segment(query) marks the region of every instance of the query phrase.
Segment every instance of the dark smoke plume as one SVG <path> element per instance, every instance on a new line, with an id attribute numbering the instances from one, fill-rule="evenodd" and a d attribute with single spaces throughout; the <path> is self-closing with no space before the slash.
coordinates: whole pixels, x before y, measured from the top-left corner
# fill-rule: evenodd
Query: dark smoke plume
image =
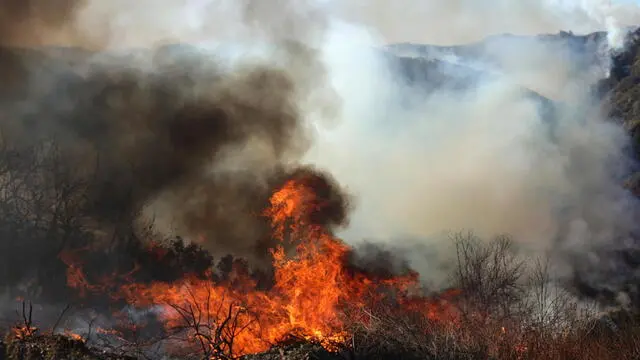
<path id="1" fill-rule="evenodd" d="M 324 75 L 314 50 L 292 41 L 276 46 L 286 66 L 258 61 L 234 64 L 231 68 L 218 64 L 214 55 L 188 46 L 170 46 L 120 55 L 109 53 L 47 47 L 34 49 L 5 47 L 0 49 L 0 70 L 10 78 L 0 86 L 0 103 L 3 107 L 0 123 L 0 261 L 3 265 L 0 286 L 14 288 L 29 281 L 39 291 L 65 289 L 65 267 L 58 254 L 82 249 L 86 271 L 125 272 L 137 265 L 151 261 L 145 242 L 172 235 L 166 229 L 177 231 L 189 241 L 195 241 L 218 257 L 230 254 L 246 258 L 256 266 L 268 264 L 268 250 L 273 244 L 266 219 L 260 215 L 274 189 L 293 173 L 297 173 L 296 162 L 308 147 L 308 132 L 303 120 L 301 104 L 312 90 L 311 84 L 322 83 Z M 19 8 L 12 2 L 17 17 L 39 16 L 44 7 Z M 338 214 L 328 214 L 328 221 L 341 222 L 346 213 L 339 207 Z M 63 25 L 65 14 L 49 19 L 51 26 Z M 194 269 L 206 268 L 207 258 L 201 257 Z M 14 30 L 4 23 L 3 36 L 10 37 Z M 167 215 L 152 221 L 156 210 Z M 323 106 L 330 108 L 336 104 L 325 102 Z M 139 274 L 149 280 L 149 274 Z"/>

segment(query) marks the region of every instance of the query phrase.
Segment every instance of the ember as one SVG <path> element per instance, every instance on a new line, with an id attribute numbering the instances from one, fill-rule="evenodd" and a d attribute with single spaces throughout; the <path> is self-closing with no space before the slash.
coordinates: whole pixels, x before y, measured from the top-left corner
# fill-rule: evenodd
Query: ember
<path id="1" fill-rule="evenodd" d="M 36 334 L 38 330 L 38 328 L 30 326 L 22 326 L 20 327 L 15 327 L 13 328 L 14 332 L 14 335 L 16 339 L 25 339 Z"/>

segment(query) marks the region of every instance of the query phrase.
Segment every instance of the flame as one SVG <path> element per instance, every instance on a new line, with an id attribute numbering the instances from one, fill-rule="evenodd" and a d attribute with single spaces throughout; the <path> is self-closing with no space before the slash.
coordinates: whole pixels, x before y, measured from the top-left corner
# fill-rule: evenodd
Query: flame
<path id="1" fill-rule="evenodd" d="M 361 309 L 385 299 L 395 301 L 403 308 L 421 313 L 429 319 L 454 321 L 457 315 L 449 300 L 457 294 L 455 290 L 438 299 L 410 296 L 411 292 L 418 287 L 418 277 L 415 273 L 388 279 L 374 279 L 366 274 L 348 269 L 344 262 L 350 250 L 344 242 L 333 236 L 330 230 L 312 221 L 312 216 L 322 204 L 312 187 L 301 179 L 291 179 L 271 196 L 269 207 L 262 213 L 270 222 L 273 235 L 281 243 L 272 250 L 275 284 L 270 290 L 257 290 L 255 281 L 242 269 L 236 268 L 226 281 L 218 282 L 187 275 L 179 281 L 171 283 L 156 282 L 149 284 L 130 283 L 118 289 L 118 296 L 134 306 L 160 308 L 159 317 L 169 332 L 187 331 L 189 339 L 200 347 L 210 347 L 213 359 L 215 350 L 236 356 L 264 351 L 290 336 L 318 342 L 331 351 L 333 344 L 344 343 L 349 337 L 348 320 L 344 309 Z M 68 282 L 71 287 L 93 291 L 99 288 L 88 283 L 77 263 L 68 261 Z M 295 251 L 289 255 L 283 246 L 285 242 L 295 245 Z"/>
<path id="2" fill-rule="evenodd" d="M 73 332 L 70 330 L 65 330 L 63 335 L 73 340 L 81 342 L 85 342 L 86 341 L 84 337 L 78 334 Z"/>
<path id="3" fill-rule="evenodd" d="M 516 360 L 520 360 L 525 358 L 526 354 L 529 349 L 527 345 L 523 341 L 524 339 L 520 336 L 523 335 L 516 332 L 510 331 L 505 326 L 501 326 L 500 331 L 497 338 L 506 344 L 506 346 L 511 348 L 513 352 L 513 356 Z M 490 349 L 493 354 L 498 354 L 499 352 L 496 348 Z"/>
<path id="4" fill-rule="evenodd" d="M 37 333 L 38 329 L 37 327 L 29 326 L 15 326 L 17 327 L 13 327 L 13 332 L 14 338 L 20 340 L 24 340 L 30 337 L 35 335 Z"/>
<path id="5" fill-rule="evenodd" d="M 89 248 L 83 248 L 72 251 L 63 251 L 58 255 L 62 262 L 67 266 L 66 271 L 67 286 L 78 291 L 79 297 L 85 297 L 89 293 L 108 293 L 114 285 L 120 280 L 127 282 L 131 280 L 132 275 L 139 270 L 139 265 L 136 264 L 132 270 L 124 274 L 113 273 L 105 276 L 95 283 L 88 280 L 84 272 L 80 254 Z"/>

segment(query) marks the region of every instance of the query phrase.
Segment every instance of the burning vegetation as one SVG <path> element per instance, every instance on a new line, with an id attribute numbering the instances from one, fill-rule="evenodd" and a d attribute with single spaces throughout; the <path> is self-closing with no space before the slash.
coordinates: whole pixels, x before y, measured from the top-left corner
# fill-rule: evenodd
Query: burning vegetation
<path id="1" fill-rule="evenodd" d="M 248 64 L 228 71 L 173 58 L 170 47 L 146 54 L 158 58 L 151 73 L 125 68 L 126 57 L 95 63 L 79 54 L 76 63 L 61 62 L 45 51 L 4 49 L 4 70 L 23 76 L 25 80 L 4 84 L 7 115 L 0 124 L 0 233 L 5 240 L 1 244 L 2 286 L 11 298 L 32 299 L 54 306 L 71 303 L 83 315 L 64 312 L 60 317 L 87 322 L 59 328 L 59 321 L 42 326 L 47 331 L 39 331 L 32 325 L 30 312 L 9 334 L 6 342 L 21 352 L 36 339 L 62 335 L 79 346 L 122 347 L 134 354 L 158 351 L 180 357 L 235 358 L 264 351 L 275 345 L 306 341 L 333 353 L 348 349 L 359 326 L 372 327 L 378 319 L 371 309 L 388 308 L 388 315 L 411 314 L 443 329 L 457 326 L 460 314 L 452 302 L 460 292 L 456 290 L 437 296 L 425 296 L 416 272 L 384 269 L 370 269 L 354 262 L 354 251 L 334 235 L 334 230 L 347 223 L 349 199 L 328 174 L 295 163 L 309 144 L 297 101 L 307 90 L 290 70 L 263 64 Z M 154 201 L 171 208 L 174 219 L 190 241 L 179 238 L 168 241 L 143 212 Z M 301 57 L 322 82 L 322 68 L 318 66 L 312 49 L 285 43 L 283 50 L 294 64 Z M 33 58 L 52 63 L 48 73 L 30 64 Z M 25 92 L 32 106 L 27 111 L 14 97 Z M 37 75 L 39 85 L 32 89 L 25 85 Z M 10 254 L 25 254 L 20 260 Z"/>
<path id="2" fill-rule="evenodd" d="M 329 177 L 311 169 L 299 169 L 275 188 L 265 209 L 256 216 L 265 217 L 278 244 L 271 250 L 272 266 L 270 275 L 251 271 L 248 262 L 227 257 L 217 268 L 207 267 L 165 281 L 136 279 L 140 264 L 126 272 L 106 276 L 86 275 L 81 258 L 63 250 L 61 257 L 67 266 L 67 284 L 83 302 L 96 305 L 96 299 L 108 298 L 113 309 L 110 328 L 97 327 L 84 335 L 65 330 L 52 337 L 40 334 L 31 321 L 32 309 L 22 305 L 23 321 L 7 338 L 11 351 L 23 354 L 36 338 L 55 343 L 54 357 L 32 357 L 55 359 L 70 348 L 78 354 L 87 350 L 89 338 L 104 348 L 119 342 L 116 353 L 153 357 L 152 353 L 181 358 L 230 359 L 252 359 L 262 352 L 267 359 L 275 348 L 275 358 L 302 359 L 312 353 L 327 359 L 380 359 L 397 356 L 410 359 L 439 358 L 466 359 L 604 359 L 629 354 L 630 346 L 637 346 L 637 321 L 632 319 L 620 326 L 593 321 L 587 309 L 580 310 L 568 294 L 549 288 L 545 264 L 538 262 L 531 277 L 525 277 L 524 263 L 512 253 L 509 238 L 498 238 L 486 246 L 470 235 L 459 235 L 453 239 L 457 244 L 458 264 L 454 281 L 457 287 L 434 294 L 422 288 L 416 272 L 370 271 L 353 262 L 352 249 L 333 234 L 333 228 L 344 223 L 347 201 Z M 186 255 L 199 247 L 185 247 L 175 242 L 164 245 L 152 243 L 145 250 L 157 259 Z M 157 329 L 154 336 L 142 334 Z M 82 249 L 85 255 L 93 250 Z"/>
<path id="3" fill-rule="evenodd" d="M 344 216 L 343 202 L 330 181 L 315 172 L 304 170 L 296 173 L 274 192 L 270 199 L 270 206 L 261 214 L 269 220 L 274 235 L 282 244 L 289 243 L 295 245 L 289 252 L 281 244 L 272 249 L 273 280 L 268 289 L 260 290 L 246 268 L 237 262 L 223 280 L 214 280 L 211 274 L 191 274 L 172 282 L 130 283 L 119 285 L 113 283 L 91 284 L 85 278 L 81 266 L 68 261 L 68 285 L 83 295 L 89 292 L 99 295 L 105 294 L 139 308 L 156 307 L 157 315 L 169 335 L 182 338 L 193 346 L 192 351 L 200 349 L 213 357 L 235 357 L 267 350 L 272 346 L 292 338 L 319 343 L 327 349 L 336 349 L 347 344 L 351 336 L 349 327 L 355 320 L 365 325 L 371 321 L 362 310 L 385 305 L 394 311 L 415 313 L 436 324 L 455 327 L 459 314 L 449 302 L 458 292 L 453 290 L 444 298 L 422 297 L 417 274 L 412 272 L 396 276 L 379 277 L 351 267 L 347 262 L 350 248 L 332 234 L 330 227 L 332 223 L 340 222 Z M 120 283 L 127 282 L 128 275 L 122 275 Z M 186 349 L 182 343 L 176 349 Z"/>

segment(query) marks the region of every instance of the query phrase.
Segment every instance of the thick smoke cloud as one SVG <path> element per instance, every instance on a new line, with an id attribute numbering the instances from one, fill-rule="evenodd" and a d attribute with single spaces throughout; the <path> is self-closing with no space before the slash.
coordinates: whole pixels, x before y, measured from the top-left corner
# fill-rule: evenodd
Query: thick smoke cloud
<path id="1" fill-rule="evenodd" d="M 450 245 L 441 233 L 466 228 L 485 236 L 509 232 L 529 255 L 555 249 L 560 266 L 555 275 L 569 279 L 575 269 L 612 269 L 611 258 L 590 249 L 631 247 L 629 234 L 635 230 L 632 205 L 617 176 L 626 138 L 623 130 L 601 118 L 587 89 L 606 73 L 606 59 L 588 49 L 562 49 L 541 39 L 497 38 L 478 50 L 480 58 L 450 53 L 438 69 L 445 79 L 457 77 L 460 69 L 470 70 L 464 88 L 430 89 L 427 95 L 420 84 L 407 85 L 393 58 L 381 49 L 390 41 L 425 41 L 448 44 L 472 41 L 493 33 L 554 32 L 560 29 L 587 31 L 600 29 L 619 30 L 618 26 L 635 21 L 636 10 L 601 8 L 595 3 L 508 2 L 445 2 L 407 3 L 399 8 L 426 16 L 410 27 L 407 18 L 379 3 L 358 11 L 357 0 L 342 6 L 334 2 L 242 1 L 82 1 L 48 11 L 45 2 L 8 3 L 3 18 L 17 20 L 2 23 L 2 43 L 22 46 L 63 45 L 83 48 L 4 49 L 2 70 L 9 78 L 2 88 L 4 144 L 19 164 L 53 158 L 39 166 L 61 166 L 52 178 L 33 177 L 30 167 L 20 170 L 32 183 L 30 194 L 44 193 L 59 202 L 59 178 L 86 190 L 82 199 L 70 198 L 57 214 L 81 214 L 63 224 L 79 221 L 104 242 L 138 229 L 122 219 L 153 220 L 154 235 L 181 234 L 216 252 L 240 254 L 259 262 L 266 254 L 265 225 L 258 215 L 273 187 L 287 177 L 300 157 L 335 176 L 357 200 L 352 225 L 343 233 L 347 239 L 371 238 L 391 242 L 394 248 L 416 244 L 437 254 Z M 440 263 L 413 251 L 411 264 L 426 277 L 439 280 Z M 61 237 L 60 242 L 39 251 L 34 261 L 50 256 L 71 240 Z M 35 225 L 38 241 L 59 230 Z M 23 276 L 16 266 L 6 265 L 7 275 Z M 554 105 L 524 89 L 533 90 L 558 102 Z M 402 19 L 402 25 L 377 15 L 385 13 Z M 23 242 L 19 251 L 34 251 L 33 243 Z M 156 46 L 172 43 L 196 44 L 188 47 Z M 608 276 L 592 278 L 591 282 L 607 283 Z M 5 210 L 18 217 L 18 206 Z M 11 242 L 3 253 L 16 253 Z M 461 67 L 447 65 L 453 58 Z M 9 231 L 2 238 L 16 238 Z"/>
<path id="2" fill-rule="evenodd" d="M 614 294 L 631 291 L 628 285 L 636 281 L 634 268 L 618 254 L 631 254 L 636 247 L 634 234 L 637 230 L 637 201 L 622 187 L 625 170 L 632 161 L 627 155 L 628 135 L 617 124 L 601 116 L 600 100 L 590 96 L 593 85 L 608 74 L 609 56 L 601 45 L 618 46 L 610 36 L 579 39 L 585 43 L 576 47 L 557 36 L 554 42 L 548 37 L 496 37 L 474 47 L 471 55 L 440 48 L 441 53 L 434 58 L 459 64 L 471 74 L 466 89 L 432 89 L 425 93 L 421 88 L 430 84 L 403 83 L 406 74 L 389 70 L 388 61 L 369 49 L 382 42 L 344 26 L 342 31 L 351 34 L 351 50 L 360 56 L 347 62 L 337 55 L 329 61 L 338 93 L 346 100 L 338 127 L 322 131 L 307 159 L 327 169 L 355 195 L 355 207 L 350 228 L 342 234 L 345 239 L 372 239 L 390 243 L 391 247 L 430 249 L 425 253 L 409 251 L 412 266 L 435 283 L 444 282 L 451 244 L 448 231 L 471 230 L 485 238 L 500 234 L 513 236 L 520 250 L 529 257 L 552 255 L 555 278 L 571 286 L 605 289 Z M 512 22 L 529 21 L 530 12 L 521 11 L 520 5 L 504 5 L 510 16 L 495 22 L 507 29 Z M 563 19 L 565 8 L 544 7 L 544 14 L 554 19 L 561 28 L 571 31 L 574 18 Z M 439 66 L 447 78 L 460 78 L 459 68 Z M 458 26 L 449 31 L 424 32 L 451 37 L 449 43 L 455 43 Z M 608 15 L 592 7 L 591 18 L 607 19 Z M 554 101 L 548 102 L 522 88 L 535 90 Z M 593 20 L 597 28 L 606 29 L 611 23 Z M 338 53 L 342 43 L 336 39 L 332 53 Z M 472 37 L 479 32 L 466 32 Z M 431 2 L 442 7 L 448 4 Z"/>
<path id="3" fill-rule="evenodd" d="M 332 113 L 339 104 L 326 81 L 326 72 L 320 58 L 316 37 L 324 31 L 325 23 L 317 16 L 302 21 L 293 5 L 279 4 L 292 12 L 259 13 L 249 4 L 235 5 L 242 22 L 233 26 L 237 29 L 247 28 L 262 35 L 259 39 L 245 39 L 238 55 L 212 44 L 189 45 L 192 34 L 203 36 L 207 31 L 193 27 L 198 21 L 174 15 L 165 21 L 125 23 L 128 16 L 159 12 L 173 8 L 192 11 L 191 5 L 167 1 L 165 9 L 156 2 L 140 8 L 97 1 L 77 2 L 52 15 L 47 4 L 33 1 L 21 8 L 11 2 L 2 15 L 17 22 L 3 24 L 0 67 L 7 78 L 0 87 L 3 115 L 0 123 L 2 172 L 0 176 L 2 204 L 1 240 L 3 285 L 13 290 L 27 283 L 29 295 L 65 289 L 65 266 L 57 257 L 62 252 L 79 247 L 109 254 L 88 262 L 99 271 L 130 266 L 138 242 L 180 234 L 188 240 L 198 242 L 217 256 L 231 254 L 246 257 L 259 267 L 266 262 L 271 241 L 265 219 L 260 216 L 274 187 L 297 170 L 296 161 L 310 145 L 310 129 L 305 119 L 311 111 L 318 119 Z M 113 30 L 114 23 L 91 22 L 99 15 L 108 14 L 128 30 L 122 33 Z M 161 25 L 168 32 L 155 34 L 151 24 Z M 29 34 L 22 32 L 23 24 L 32 24 Z M 290 22 L 282 29 L 273 28 L 285 20 Z M 203 24 L 208 15 L 197 13 Z M 168 41 L 179 45 L 155 46 Z"/>

